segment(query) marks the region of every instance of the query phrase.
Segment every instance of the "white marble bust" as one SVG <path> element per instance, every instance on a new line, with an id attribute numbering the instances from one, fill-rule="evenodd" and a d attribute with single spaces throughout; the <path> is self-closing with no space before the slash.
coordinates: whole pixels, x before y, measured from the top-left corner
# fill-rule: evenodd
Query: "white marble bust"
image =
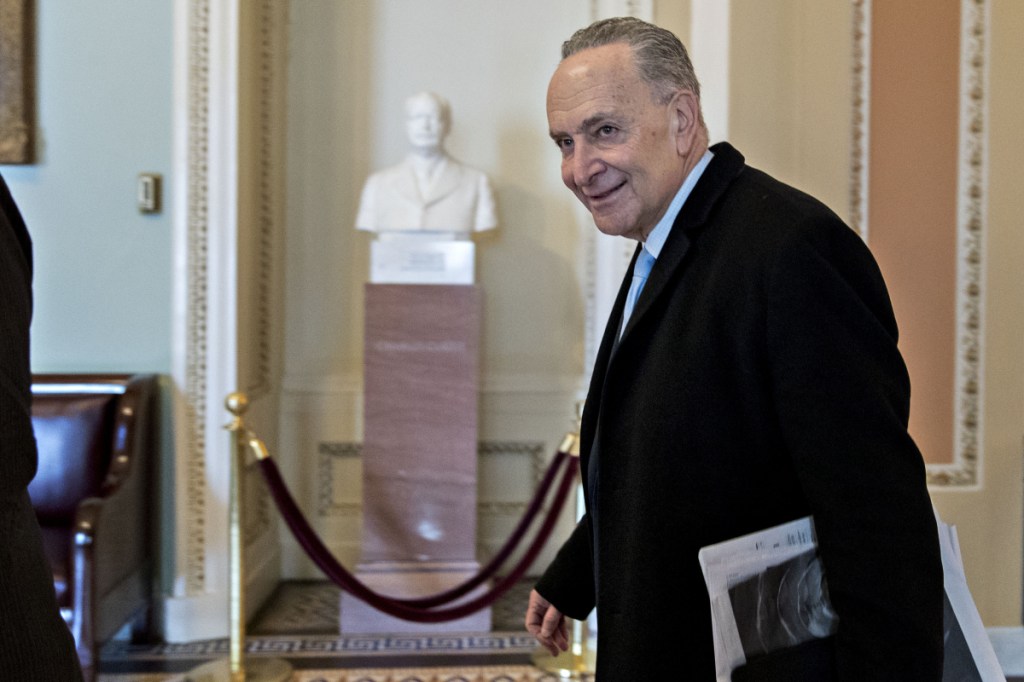
<path id="1" fill-rule="evenodd" d="M 486 175 L 455 160 L 446 153 L 443 143 L 449 128 L 450 116 L 447 102 L 435 93 L 421 92 L 406 99 L 406 129 L 412 150 L 401 163 L 370 175 L 363 188 L 356 224 L 357 229 L 380 233 L 433 234 L 439 239 L 465 239 L 471 233 L 493 228 L 497 224 L 493 193 Z"/>

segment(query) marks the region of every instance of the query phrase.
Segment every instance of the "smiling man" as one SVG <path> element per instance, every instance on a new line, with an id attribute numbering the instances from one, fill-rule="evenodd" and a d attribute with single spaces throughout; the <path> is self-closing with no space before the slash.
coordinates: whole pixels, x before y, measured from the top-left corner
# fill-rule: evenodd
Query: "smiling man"
<path id="1" fill-rule="evenodd" d="M 595 364 L 580 434 L 586 514 L 531 593 L 525 625 L 553 653 L 568 646 L 566 616 L 581 619 L 598 607 L 598 679 L 602 682 L 716 679 L 709 602 L 697 556 L 701 547 L 813 514 L 821 557 L 839 624 L 834 636 L 748 661 L 734 680 L 940 680 L 942 662 L 942 577 L 937 535 L 920 453 L 907 432 L 909 380 L 897 346 L 897 329 L 883 279 L 862 240 L 822 203 L 746 165 L 742 154 L 724 142 L 709 149 L 697 81 L 683 45 L 669 32 L 634 18 L 598 21 L 567 40 L 547 93 L 549 132 L 561 154 L 563 182 L 589 210 L 599 231 L 639 241 L 631 271 L 622 283 Z"/>

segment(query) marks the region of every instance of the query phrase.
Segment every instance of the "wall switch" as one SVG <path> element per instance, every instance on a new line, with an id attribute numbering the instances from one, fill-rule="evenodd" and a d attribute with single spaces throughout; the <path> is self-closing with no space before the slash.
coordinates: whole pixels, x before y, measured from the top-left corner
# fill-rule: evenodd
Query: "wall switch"
<path id="1" fill-rule="evenodd" d="M 159 174 L 147 173 L 143 173 L 138 175 L 137 192 L 137 201 L 140 212 L 145 213 L 158 213 L 161 209 L 161 177 Z"/>

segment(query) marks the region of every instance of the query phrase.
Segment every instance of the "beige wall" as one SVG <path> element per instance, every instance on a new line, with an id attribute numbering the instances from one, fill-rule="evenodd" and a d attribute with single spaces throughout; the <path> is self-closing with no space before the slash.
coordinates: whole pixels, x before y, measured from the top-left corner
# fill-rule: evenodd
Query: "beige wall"
<path id="1" fill-rule="evenodd" d="M 729 139 L 747 158 L 747 162 L 819 198 L 844 218 L 848 218 L 852 91 L 850 73 L 852 38 L 850 2 L 826 3 L 815 0 L 733 0 L 731 6 Z"/>

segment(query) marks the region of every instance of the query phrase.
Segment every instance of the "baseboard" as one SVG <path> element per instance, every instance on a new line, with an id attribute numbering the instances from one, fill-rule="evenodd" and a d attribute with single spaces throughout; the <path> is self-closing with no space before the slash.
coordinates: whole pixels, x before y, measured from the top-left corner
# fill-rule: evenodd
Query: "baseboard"
<path id="1" fill-rule="evenodd" d="M 172 596 L 164 598 L 162 611 L 164 640 L 168 643 L 184 643 L 229 637 L 229 605 L 227 592 L 208 593 L 179 597 Z M 246 585 L 246 621 L 250 619 L 272 594 L 280 579 L 280 550 L 276 548 L 259 554 L 260 562 L 248 561 Z"/>

